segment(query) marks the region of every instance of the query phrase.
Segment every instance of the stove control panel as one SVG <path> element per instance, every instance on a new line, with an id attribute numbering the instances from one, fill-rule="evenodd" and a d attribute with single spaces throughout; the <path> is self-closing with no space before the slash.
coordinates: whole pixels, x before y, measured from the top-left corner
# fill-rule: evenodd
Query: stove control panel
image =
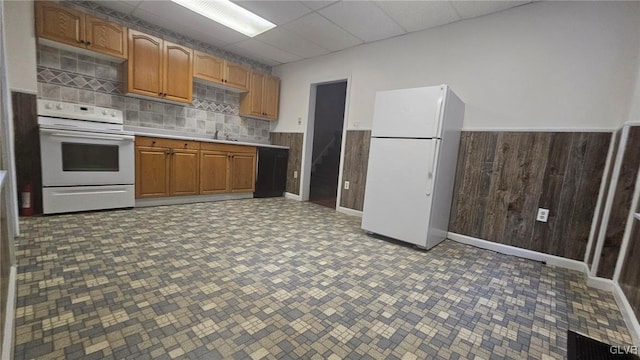
<path id="1" fill-rule="evenodd" d="M 90 105 L 86 105 L 64 102 L 40 99 L 37 104 L 38 106 L 38 115 L 41 116 L 54 117 L 58 118 L 91 121 L 115 124 L 123 124 L 123 111 L 116 109 L 106 108 Z"/>

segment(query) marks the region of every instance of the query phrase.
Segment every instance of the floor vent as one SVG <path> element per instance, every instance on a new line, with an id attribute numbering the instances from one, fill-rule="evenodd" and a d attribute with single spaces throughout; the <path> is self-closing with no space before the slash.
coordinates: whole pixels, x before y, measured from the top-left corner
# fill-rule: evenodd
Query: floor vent
<path id="1" fill-rule="evenodd" d="M 567 340 L 567 356 L 568 360 L 606 360 L 610 359 L 621 360 L 626 359 L 635 360 L 640 359 L 637 355 L 639 351 L 637 347 L 610 345 L 569 330 Z"/>

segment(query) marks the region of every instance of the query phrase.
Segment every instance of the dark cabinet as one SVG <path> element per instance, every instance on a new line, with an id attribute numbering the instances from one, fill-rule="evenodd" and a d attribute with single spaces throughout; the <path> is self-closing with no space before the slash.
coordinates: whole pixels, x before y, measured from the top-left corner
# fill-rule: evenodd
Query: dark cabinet
<path id="1" fill-rule="evenodd" d="M 256 182 L 254 198 L 277 197 L 283 196 L 286 188 L 287 173 L 288 153 L 288 149 L 272 148 L 260 147 L 258 149 L 257 172 Z"/>

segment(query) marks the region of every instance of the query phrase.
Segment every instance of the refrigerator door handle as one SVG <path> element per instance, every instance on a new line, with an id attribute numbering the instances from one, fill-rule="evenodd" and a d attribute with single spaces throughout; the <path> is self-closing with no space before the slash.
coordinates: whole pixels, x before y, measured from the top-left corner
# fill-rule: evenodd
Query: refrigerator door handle
<path id="1" fill-rule="evenodd" d="M 435 169 L 438 156 L 438 152 L 439 148 L 438 145 L 438 141 L 432 141 L 432 156 L 431 161 L 429 165 L 427 176 L 426 193 L 427 196 L 431 196 L 433 187 Z"/>
<path id="2" fill-rule="evenodd" d="M 441 136 L 439 132 L 440 130 L 441 117 L 443 101 L 444 100 L 443 96 L 440 96 L 437 101 L 437 102 L 434 125 L 434 137 L 439 137 Z"/>

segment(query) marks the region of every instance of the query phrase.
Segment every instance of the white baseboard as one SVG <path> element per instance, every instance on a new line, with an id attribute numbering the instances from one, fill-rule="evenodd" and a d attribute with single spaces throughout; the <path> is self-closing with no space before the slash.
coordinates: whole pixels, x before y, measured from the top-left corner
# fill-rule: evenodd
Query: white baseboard
<path id="1" fill-rule="evenodd" d="M 284 195 L 285 198 L 290 199 L 296 200 L 298 201 L 302 201 L 302 199 L 300 195 L 295 194 L 287 192 L 285 192 Z"/>
<path id="2" fill-rule="evenodd" d="M 338 206 L 336 210 L 338 212 L 346 214 L 352 216 L 362 217 L 362 211 L 357 210 L 349 208 Z"/>
<path id="3" fill-rule="evenodd" d="M 640 347 L 640 324 L 631 306 L 621 288 L 618 284 L 614 282 L 612 291 L 617 304 L 623 316 L 623 318 L 632 338 L 633 344 Z"/>
<path id="4" fill-rule="evenodd" d="M 511 246 L 497 243 L 472 237 L 455 233 L 449 232 L 447 238 L 462 243 L 510 255 L 521 257 L 537 261 L 544 261 L 546 264 L 583 272 L 588 273 L 588 267 L 584 262 L 565 258 L 543 253 Z"/>
<path id="5" fill-rule="evenodd" d="M 2 340 L 2 360 L 8 360 L 13 359 L 14 343 L 14 336 L 16 303 L 17 271 L 17 266 L 13 265 L 10 269 L 9 282 L 6 307 L 6 317 L 4 327 L 4 337 Z"/>
<path id="6" fill-rule="evenodd" d="M 253 193 L 229 193 L 225 194 L 205 195 L 182 196 L 141 199 L 135 199 L 135 207 L 144 207 L 168 205 L 173 205 L 194 203 L 203 202 L 208 202 L 226 200 L 232 200 L 253 198 Z"/>
<path id="7" fill-rule="evenodd" d="M 634 344 L 640 346 L 640 324 L 632 308 L 618 283 L 613 280 L 591 276 L 588 266 L 583 262 L 529 250 L 492 242 L 460 234 L 449 232 L 447 238 L 454 241 L 510 255 L 516 256 L 538 261 L 543 261 L 550 265 L 580 271 L 585 275 L 586 282 L 588 286 L 599 289 L 612 292 L 623 317 Z"/>

